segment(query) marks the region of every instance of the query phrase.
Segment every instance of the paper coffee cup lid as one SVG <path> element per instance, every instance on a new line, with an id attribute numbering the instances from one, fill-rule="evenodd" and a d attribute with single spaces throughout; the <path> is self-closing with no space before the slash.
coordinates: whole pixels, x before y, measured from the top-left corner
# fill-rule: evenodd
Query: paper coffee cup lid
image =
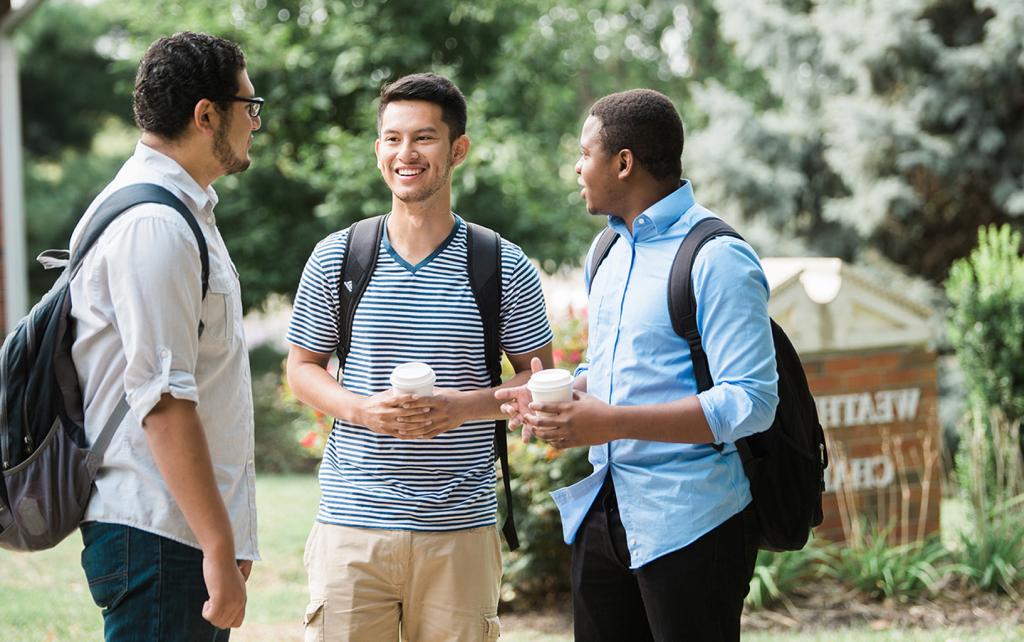
<path id="1" fill-rule="evenodd" d="M 573 380 L 572 374 L 566 370 L 562 369 L 547 369 L 533 374 L 530 379 L 528 385 L 529 388 L 539 390 L 556 389 L 571 384 Z"/>
<path id="2" fill-rule="evenodd" d="M 409 386 L 415 386 L 433 381 L 435 376 L 431 367 L 427 363 L 413 362 L 409 362 L 398 366 L 394 369 L 390 377 L 392 385 Z"/>

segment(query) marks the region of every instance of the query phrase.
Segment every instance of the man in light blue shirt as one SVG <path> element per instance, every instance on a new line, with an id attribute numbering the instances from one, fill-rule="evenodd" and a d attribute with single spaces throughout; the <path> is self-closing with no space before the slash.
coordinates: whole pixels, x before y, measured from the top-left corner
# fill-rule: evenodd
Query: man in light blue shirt
<path id="1" fill-rule="evenodd" d="M 714 214 L 695 202 L 691 183 L 681 180 L 682 123 L 670 99 L 655 91 L 635 90 L 607 96 L 594 104 L 583 126 L 577 172 L 589 214 L 607 216 L 609 225 L 619 236 L 590 284 L 589 357 L 576 373 L 572 403 L 536 403 L 521 409 L 506 391 L 504 410 L 526 429 L 560 449 L 588 445 L 594 473 L 581 482 L 552 493 L 562 515 L 565 542 L 573 544 L 572 583 L 576 640 L 739 640 L 741 607 L 752 575 L 757 545 L 749 485 L 734 441 L 770 427 L 778 401 L 775 356 L 767 310 L 769 288 L 755 251 L 739 238 L 719 237 L 709 241 L 697 255 L 692 274 L 698 326 L 715 386 L 699 395 L 688 343 L 674 332 L 667 302 L 667 283 L 674 255 L 693 224 Z"/>

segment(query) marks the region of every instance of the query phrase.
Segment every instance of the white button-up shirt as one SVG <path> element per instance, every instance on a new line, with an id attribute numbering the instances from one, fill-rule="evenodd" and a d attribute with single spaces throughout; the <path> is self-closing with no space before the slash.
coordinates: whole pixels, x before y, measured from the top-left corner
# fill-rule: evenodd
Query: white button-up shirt
<path id="1" fill-rule="evenodd" d="M 155 464 L 141 422 L 165 393 L 196 402 L 210 451 L 216 482 L 228 510 L 238 559 L 257 559 L 253 407 L 250 371 L 243 331 L 239 280 L 212 214 L 218 197 L 212 188 L 203 189 L 177 162 L 140 142 L 131 158 L 91 205 L 71 236 L 73 249 L 99 204 L 115 190 L 133 183 L 154 183 L 171 191 L 193 212 L 208 246 L 210 269 L 208 294 L 202 298 L 200 253 L 193 233 L 177 211 L 164 205 L 146 204 L 130 209 L 114 221 L 96 243 L 71 286 L 72 314 L 77 324 L 72 352 L 83 393 L 87 437 L 93 442 L 124 393 L 131 409 L 117 430 L 103 460 L 84 519 L 133 526 L 198 548 L 198 543 Z M 205 328 L 199 337 L 200 320 Z"/>

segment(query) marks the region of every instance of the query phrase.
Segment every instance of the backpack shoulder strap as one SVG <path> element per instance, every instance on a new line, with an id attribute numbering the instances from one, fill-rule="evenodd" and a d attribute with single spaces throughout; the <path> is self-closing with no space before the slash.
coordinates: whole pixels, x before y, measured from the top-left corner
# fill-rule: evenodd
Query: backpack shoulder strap
<path id="1" fill-rule="evenodd" d="M 692 285 L 692 272 L 696 257 L 700 250 L 708 241 L 720 236 L 730 236 L 742 239 L 740 235 L 730 226 L 720 219 L 713 217 L 697 222 L 686 236 L 677 251 L 670 271 L 668 289 L 668 303 L 674 331 L 686 340 L 689 346 L 699 393 L 705 391 L 714 386 L 706 354 L 703 350 L 700 334 L 697 325 L 695 296 Z"/>
<path id="2" fill-rule="evenodd" d="M 589 272 L 588 287 L 588 293 L 593 284 L 598 269 L 603 261 L 607 256 L 613 244 L 615 243 L 619 236 L 616 232 L 609 227 L 605 227 L 599 235 L 592 254 Z"/>
<path id="3" fill-rule="evenodd" d="M 141 183 L 126 186 L 115 191 L 102 202 L 88 224 L 79 242 L 70 258 L 69 275 L 74 276 L 80 268 L 85 256 L 111 223 L 124 212 L 138 205 L 149 203 L 161 204 L 175 209 L 189 226 L 195 237 L 199 250 L 201 263 L 202 295 L 204 299 L 208 291 L 209 271 L 209 255 L 206 240 L 194 216 L 184 203 L 164 187 L 147 183 Z"/>
<path id="4" fill-rule="evenodd" d="M 202 296 L 205 300 L 208 289 L 209 275 L 209 255 L 206 240 L 194 216 L 184 203 L 164 187 L 146 182 L 126 186 L 115 191 L 101 203 L 86 227 L 79 243 L 71 254 L 68 270 L 69 281 L 81 267 L 84 258 L 110 224 L 124 212 L 140 204 L 151 203 L 164 205 L 174 209 L 180 214 L 194 234 L 200 254 L 201 266 Z M 88 469 L 92 475 L 96 474 L 115 432 L 129 409 L 127 397 L 123 394 L 96 439 L 91 445 L 87 460 Z M 203 326 L 201 321 L 198 333 L 202 334 Z"/>
<path id="5" fill-rule="evenodd" d="M 467 221 L 467 267 L 471 288 L 480 314 L 484 332 L 485 358 L 492 387 L 501 384 L 500 307 L 502 295 L 501 254 L 501 239 L 497 233 L 485 227 Z M 501 466 L 506 503 L 506 516 L 501 529 L 511 552 L 520 547 L 515 525 L 507 442 L 507 421 L 500 420 L 495 422 L 494 444 L 496 456 Z"/>
<path id="6" fill-rule="evenodd" d="M 501 351 L 499 339 L 500 331 L 500 304 L 502 296 L 501 261 L 501 244 L 500 237 L 496 232 L 474 223 L 468 223 L 467 237 L 468 251 L 468 269 L 470 283 L 484 327 L 485 357 L 492 385 L 501 384 Z"/>
<path id="7" fill-rule="evenodd" d="M 338 300 L 338 337 L 337 352 L 339 359 L 339 376 L 343 368 L 350 348 L 352 324 L 357 306 L 366 289 L 376 266 L 380 243 L 383 236 L 385 216 L 380 215 L 358 221 L 349 228 L 342 268 L 339 271 L 339 279 L 337 284 Z"/>

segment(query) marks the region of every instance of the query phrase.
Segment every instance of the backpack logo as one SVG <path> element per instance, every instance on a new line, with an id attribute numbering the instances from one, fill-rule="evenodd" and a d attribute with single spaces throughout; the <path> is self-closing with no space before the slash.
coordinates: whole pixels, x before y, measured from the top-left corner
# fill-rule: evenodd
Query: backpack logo
<path id="1" fill-rule="evenodd" d="M 351 293 L 353 290 L 353 282 L 349 280 L 350 281 L 345 281 L 344 284 L 347 290 Z"/>

